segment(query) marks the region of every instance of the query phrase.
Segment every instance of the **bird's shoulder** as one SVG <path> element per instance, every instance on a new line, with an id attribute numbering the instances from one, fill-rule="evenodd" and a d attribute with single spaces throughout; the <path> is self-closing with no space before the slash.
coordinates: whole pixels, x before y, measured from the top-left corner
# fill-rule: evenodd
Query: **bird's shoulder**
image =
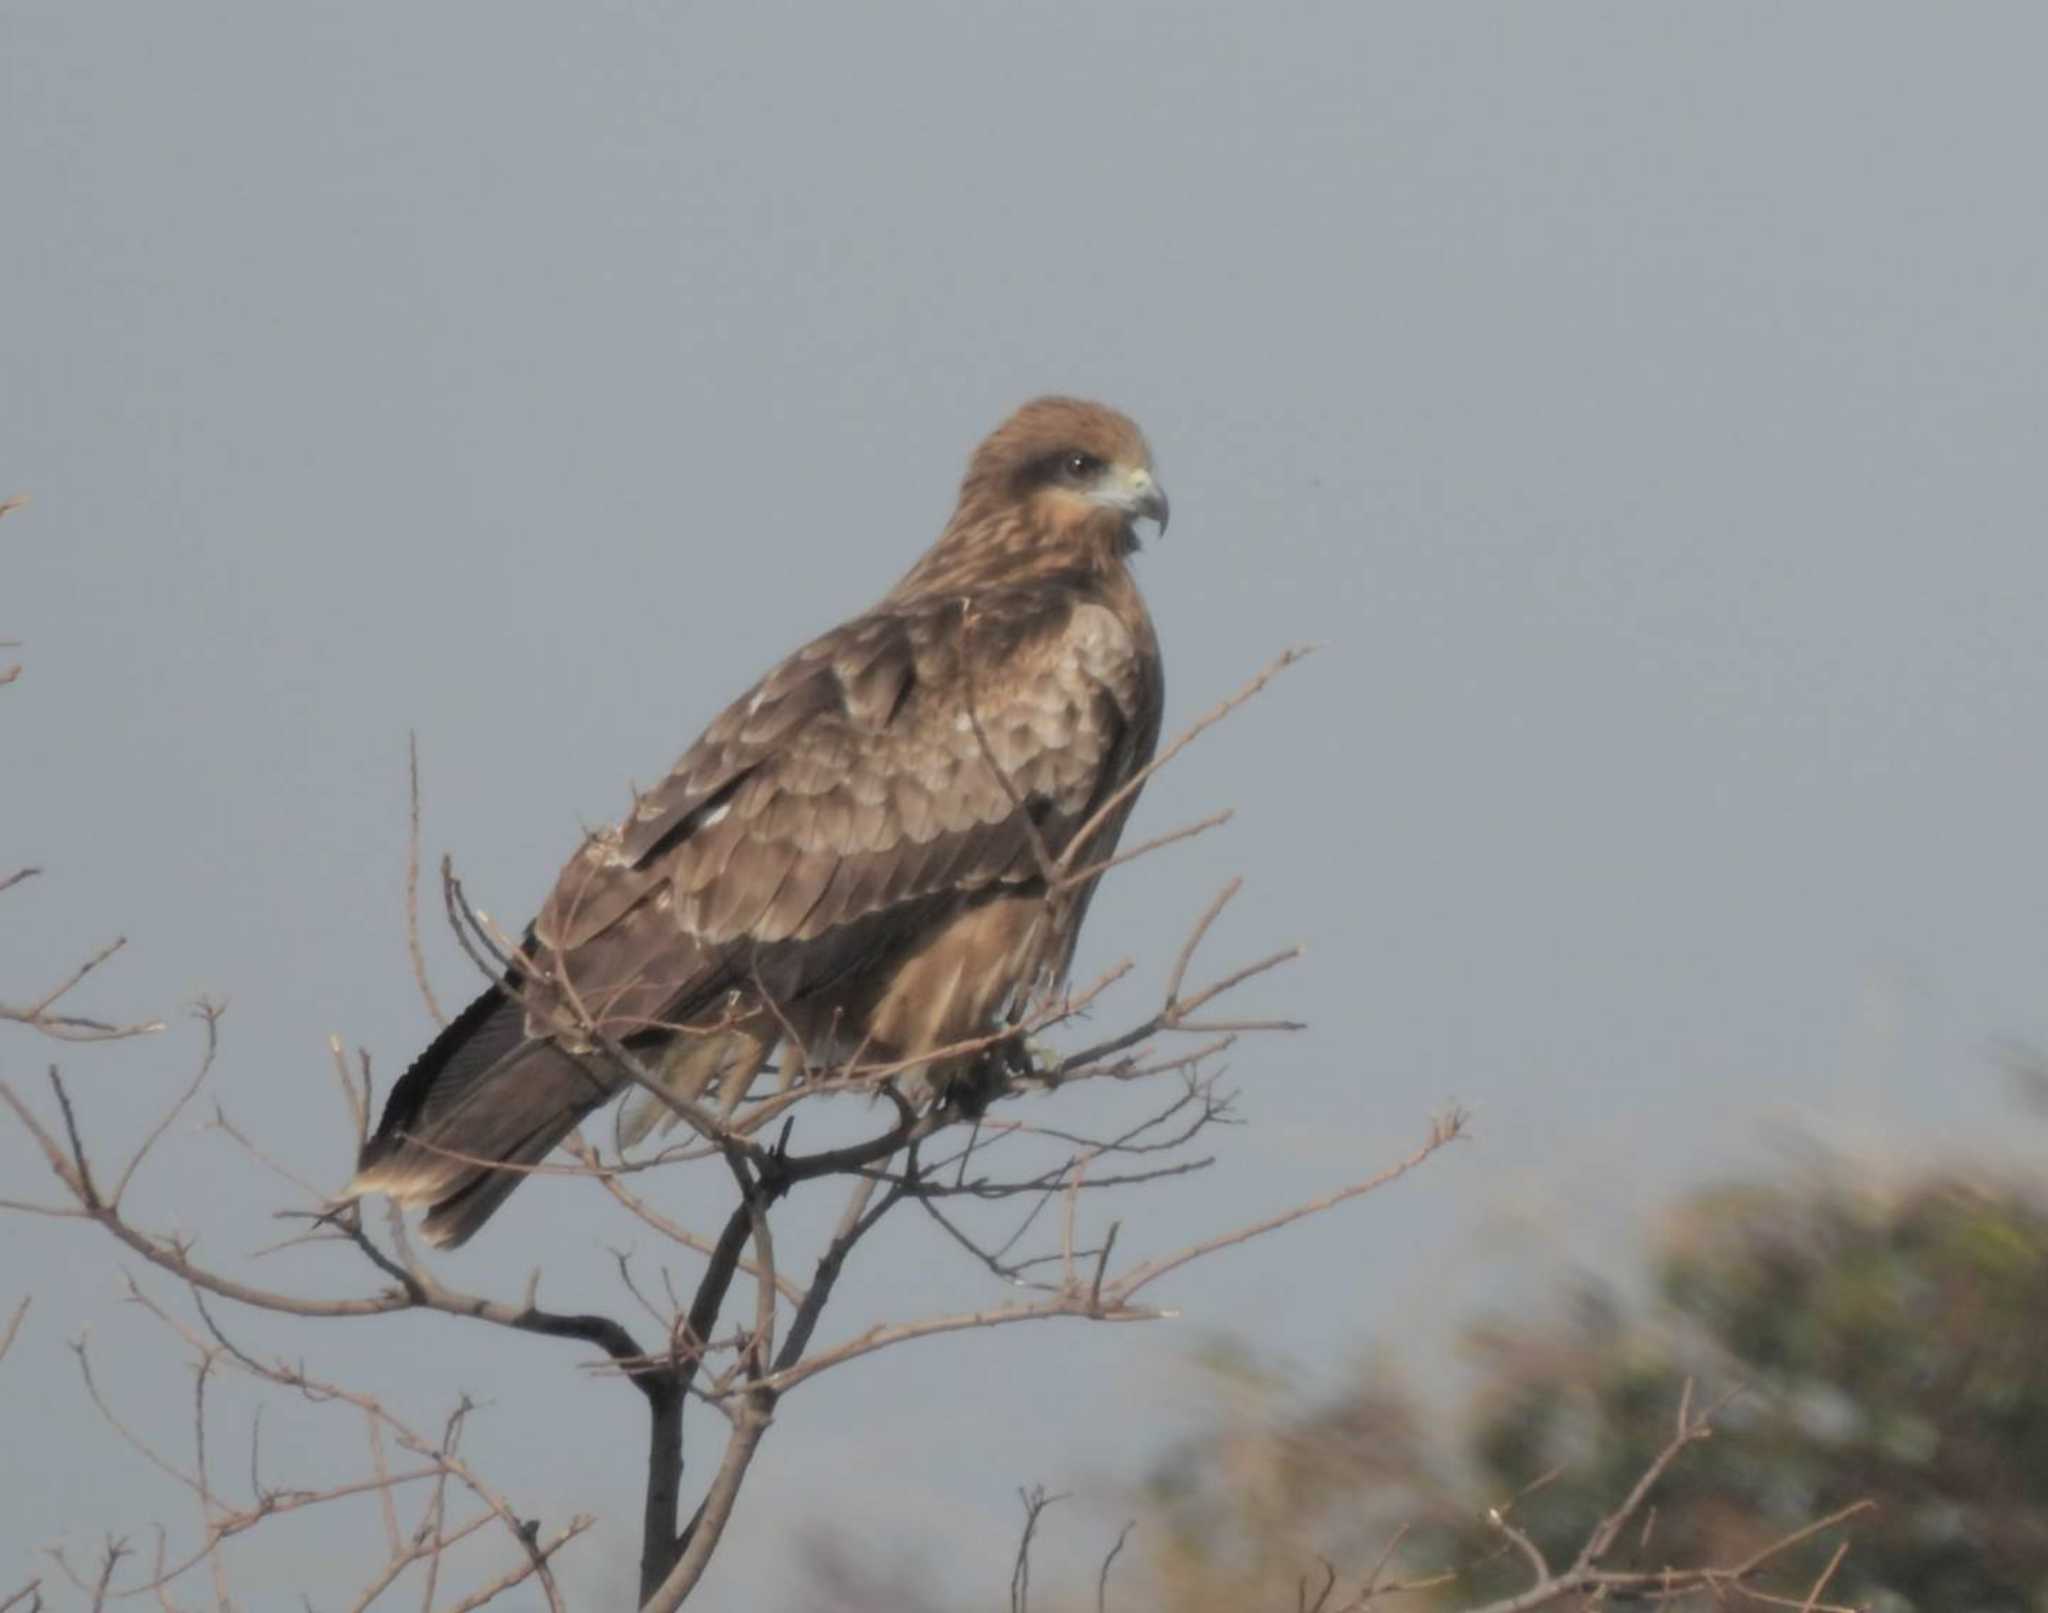
<path id="1" fill-rule="evenodd" d="M 1156 703 L 1157 654 L 1147 621 L 1086 577 L 1054 575 L 960 596 L 889 600 L 800 646 L 722 710 L 659 784 L 641 794 L 618 827 L 593 834 L 564 871 L 540 919 L 540 931 L 556 944 L 571 944 L 609 925 L 657 885 L 674 880 L 682 890 L 748 861 L 735 850 L 742 841 L 780 841 L 796 851 L 860 856 L 1009 816 L 1012 790 L 1079 809 L 1120 737 Z"/>
<path id="2" fill-rule="evenodd" d="M 784 782 L 812 794 L 867 764 L 884 768 L 912 764 L 937 742 L 950 753 L 960 748 L 961 717 L 971 704 L 986 723 L 1017 703 L 1108 694 L 1121 706 L 1136 700 L 1145 662 L 1157 659 L 1148 620 L 1133 621 L 1085 577 L 1052 576 L 964 595 L 887 602 L 813 639 L 788 656 L 724 709 L 660 784 L 640 797 L 620 834 L 628 857 L 644 857 L 692 813 L 760 774 L 798 774 Z"/>

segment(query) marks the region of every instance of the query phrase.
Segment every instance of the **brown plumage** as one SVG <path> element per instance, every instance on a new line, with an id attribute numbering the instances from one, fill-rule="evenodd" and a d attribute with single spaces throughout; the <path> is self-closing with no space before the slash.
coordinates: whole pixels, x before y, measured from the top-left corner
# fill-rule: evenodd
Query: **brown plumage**
<path id="1" fill-rule="evenodd" d="M 954 514 L 935 544 L 876 606 L 798 650 L 727 708 L 617 828 L 589 838 L 565 870 L 527 935 L 523 986 L 507 976 L 447 1027 L 395 1087 L 351 1189 L 430 1204 L 425 1235 L 443 1245 L 469 1238 L 523 1176 L 475 1162 L 535 1163 L 629 1081 L 601 1052 L 612 1040 L 636 1051 L 676 1092 L 695 1098 L 718 1082 L 730 1102 L 790 1037 L 812 1067 L 859 1052 L 864 1064 L 912 1062 L 935 1091 L 964 1075 L 975 1061 L 928 1055 L 985 1034 L 1066 973 L 1093 883 L 1049 903 L 1031 826 L 1053 858 L 1153 755 L 1163 689 L 1156 636 L 1127 565 L 1138 517 L 1167 518 L 1144 439 L 1128 418 L 1100 405 L 1051 397 L 1023 406 L 973 453 Z M 1079 867 L 1110 856 L 1130 805 L 1126 800 L 1076 854 Z"/>

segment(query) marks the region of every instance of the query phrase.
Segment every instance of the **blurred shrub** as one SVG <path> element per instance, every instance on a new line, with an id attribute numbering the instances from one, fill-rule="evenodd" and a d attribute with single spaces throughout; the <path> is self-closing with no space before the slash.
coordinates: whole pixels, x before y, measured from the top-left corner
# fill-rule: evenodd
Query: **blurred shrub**
<path id="1" fill-rule="evenodd" d="M 1616 1569 L 1737 1561 L 1847 1503 L 1869 1497 L 1880 1511 L 1860 1522 L 1826 1599 L 1883 1613 L 2048 1613 L 2048 1194 L 2026 1184 L 1945 1174 L 1891 1190 L 1840 1172 L 1808 1170 L 1774 1181 L 1722 1186 L 1685 1198 L 1652 1234 L 1646 1297 L 1631 1304 L 1607 1281 L 1568 1286 L 1540 1315 L 1493 1316 L 1465 1334 L 1474 1387 L 1459 1413 L 1428 1414 L 1383 1358 L 1368 1360 L 1334 1394 L 1310 1395 L 1296 1378 L 1239 1346 L 1217 1345 L 1203 1362 L 1211 1412 L 1155 1462 L 1106 1606 L 1211 1613 L 1294 1609 L 1303 1583 L 1311 1606 L 1329 1562 L 1349 1593 L 1398 1538 L 1388 1577 L 1444 1582 L 1374 1606 L 1447 1610 L 1480 1606 L 1526 1588 L 1528 1567 L 1482 1521 L 1500 1503 L 1558 1566 L 1568 1562 L 1669 1441 L 1688 1379 L 1696 1408 L 1741 1390 L 1718 1416 L 1716 1437 L 1684 1453 L 1606 1563 Z M 806 1613 L 925 1609 L 923 1572 L 899 1564 L 879 1569 L 844 1544 L 813 1538 Z M 1779 1583 L 1805 1591 L 1837 1543 L 1829 1536 L 1778 1559 Z M 1041 1555 L 1063 1551 L 1057 1515 L 1039 1536 Z"/>
<path id="2" fill-rule="evenodd" d="M 1457 1430 L 1430 1429 L 1385 1370 L 1370 1367 L 1340 1393 L 1305 1406 L 1243 1363 L 1224 1382 L 1217 1425 L 1168 1452 L 1148 1488 L 1155 1519 L 1144 1532 L 1166 1605 L 1196 1609 L 1291 1605 L 1294 1583 L 1323 1556 L 1358 1574 L 1400 1523 L 1409 1524 L 1399 1565 L 1406 1576 L 1456 1568 L 1431 1605 L 1452 1609 L 1507 1595 L 1526 1584 L 1526 1568 L 1482 1524 L 1484 1508 L 1515 1496 L 1512 1515 L 1558 1564 L 1567 1561 L 1668 1441 L 1688 1377 L 1698 1406 L 1740 1386 L 1713 1440 L 1689 1452 L 1659 1488 L 1647 1540 L 1634 1530 L 1609 1562 L 1617 1568 L 1738 1559 L 1838 1506 L 1869 1496 L 1881 1510 L 1861 1527 L 1828 1598 L 1896 1613 L 2048 1613 L 2048 1197 L 2027 1186 L 1946 1176 L 1889 1192 L 1838 1173 L 1706 1190 L 1680 1203 L 1652 1242 L 1652 1298 L 1630 1306 L 1606 1283 L 1581 1284 L 1543 1317 L 1494 1317 L 1468 1332 L 1477 1388 Z M 1833 1547 L 1830 1539 L 1784 1559 L 1785 1582 L 1810 1583 Z"/>

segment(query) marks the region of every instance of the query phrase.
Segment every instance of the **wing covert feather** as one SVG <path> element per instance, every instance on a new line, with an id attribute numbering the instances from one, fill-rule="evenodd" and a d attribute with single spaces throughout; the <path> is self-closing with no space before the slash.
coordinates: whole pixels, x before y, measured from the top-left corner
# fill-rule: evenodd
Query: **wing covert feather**
<path id="1" fill-rule="evenodd" d="M 675 1000 L 725 980 L 731 947 L 811 939 L 894 906 L 1038 877 L 1022 801 L 1055 852 L 1128 772 L 1156 729 L 1156 660 L 1110 608 L 1062 587 L 1036 586 L 977 600 L 963 635 L 958 601 L 880 611 L 849 623 L 797 652 L 726 709 L 618 829 L 593 836 L 562 876 L 536 927 L 578 986 L 586 977 L 619 992 L 632 952 L 647 960 L 623 998 Z"/>

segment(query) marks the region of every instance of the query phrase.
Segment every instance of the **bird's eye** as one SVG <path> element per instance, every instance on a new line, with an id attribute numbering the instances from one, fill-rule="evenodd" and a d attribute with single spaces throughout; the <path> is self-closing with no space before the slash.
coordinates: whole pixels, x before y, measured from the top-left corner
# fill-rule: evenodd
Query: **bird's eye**
<path id="1" fill-rule="evenodd" d="M 1104 469 L 1102 460 L 1086 453 L 1075 452 L 1067 455 L 1062 464 L 1063 473 L 1072 481 L 1088 481 L 1097 476 Z"/>

